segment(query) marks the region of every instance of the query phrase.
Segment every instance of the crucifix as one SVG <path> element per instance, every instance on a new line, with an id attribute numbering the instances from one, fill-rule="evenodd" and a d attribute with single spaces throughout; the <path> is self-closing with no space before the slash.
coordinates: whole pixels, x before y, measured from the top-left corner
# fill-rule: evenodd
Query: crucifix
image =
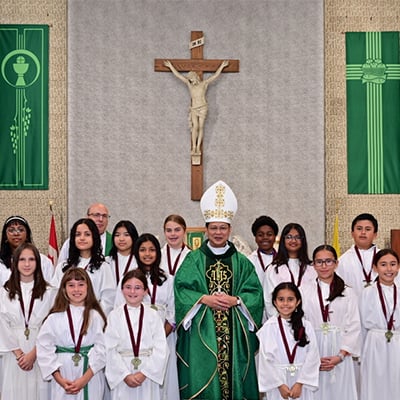
<path id="1" fill-rule="evenodd" d="M 202 154 L 203 128 L 208 109 L 207 103 L 205 97 L 208 84 L 215 80 L 222 72 L 239 72 L 239 60 L 229 60 L 207 59 L 203 59 L 204 36 L 202 31 L 192 31 L 190 45 L 191 55 L 191 59 L 155 59 L 154 69 L 158 72 L 173 72 L 176 77 L 188 85 L 191 96 L 190 121 L 191 121 L 191 200 L 200 200 L 203 193 L 203 175 Z M 203 80 L 203 72 L 215 72 L 210 78 Z M 188 72 L 187 76 L 182 75 L 181 72 Z"/>

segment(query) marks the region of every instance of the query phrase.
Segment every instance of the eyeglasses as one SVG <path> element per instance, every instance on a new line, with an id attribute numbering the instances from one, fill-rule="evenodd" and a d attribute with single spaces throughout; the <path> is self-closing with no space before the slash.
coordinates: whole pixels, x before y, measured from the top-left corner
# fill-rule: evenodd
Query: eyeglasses
<path id="1" fill-rule="evenodd" d="M 14 228 L 10 227 L 8 228 L 7 229 L 7 233 L 15 235 L 20 234 L 22 234 L 26 232 L 26 229 L 21 227 L 22 228 Z"/>
<path id="2" fill-rule="evenodd" d="M 88 216 L 90 216 L 94 218 L 95 219 L 107 219 L 111 217 L 111 216 L 107 214 L 95 213 L 89 213 Z"/>
<path id="3" fill-rule="evenodd" d="M 336 264 L 336 261 L 337 260 L 328 258 L 329 259 L 318 259 L 314 260 L 313 264 L 318 267 L 320 267 L 325 263 L 327 267 L 328 267 L 332 266 Z"/>
<path id="4" fill-rule="evenodd" d="M 291 234 L 285 236 L 286 241 L 287 240 L 291 240 L 300 241 L 302 238 L 302 236 L 298 235 L 289 235 Z"/>

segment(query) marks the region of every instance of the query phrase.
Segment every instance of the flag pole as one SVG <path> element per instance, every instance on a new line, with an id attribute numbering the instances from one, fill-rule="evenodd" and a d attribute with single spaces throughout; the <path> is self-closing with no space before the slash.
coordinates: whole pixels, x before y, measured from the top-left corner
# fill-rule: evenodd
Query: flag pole
<path id="1" fill-rule="evenodd" d="M 54 268 L 57 264 L 58 258 L 59 253 L 57 241 L 57 236 L 56 231 L 54 214 L 53 209 L 53 204 L 54 204 L 53 200 L 49 200 L 49 208 L 51 213 L 51 217 L 49 234 L 48 253 L 48 258 L 52 261 Z"/>
<path id="2" fill-rule="evenodd" d="M 333 232 L 332 245 L 335 249 L 338 257 L 340 257 L 341 253 L 340 245 L 339 230 L 339 211 L 341 204 L 341 200 L 339 199 L 335 199 L 335 216 L 334 221 Z"/>

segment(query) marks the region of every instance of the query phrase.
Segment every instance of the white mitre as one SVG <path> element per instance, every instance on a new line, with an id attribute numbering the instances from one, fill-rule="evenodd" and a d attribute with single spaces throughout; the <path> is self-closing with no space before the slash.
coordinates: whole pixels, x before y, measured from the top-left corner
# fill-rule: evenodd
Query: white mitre
<path id="1" fill-rule="evenodd" d="M 200 201 L 200 206 L 203 217 L 206 223 L 213 222 L 224 222 L 231 224 L 233 218 L 237 210 L 237 200 L 231 188 L 224 182 L 220 180 L 207 189 L 204 193 Z"/>

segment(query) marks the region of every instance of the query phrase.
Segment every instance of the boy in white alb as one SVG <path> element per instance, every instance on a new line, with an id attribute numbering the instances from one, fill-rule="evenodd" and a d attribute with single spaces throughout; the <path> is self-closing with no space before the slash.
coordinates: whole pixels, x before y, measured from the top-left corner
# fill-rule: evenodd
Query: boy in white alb
<path id="1" fill-rule="evenodd" d="M 359 298 L 364 287 L 371 285 L 376 278 L 377 274 L 372 267 L 372 262 L 375 255 L 379 250 L 374 243 L 377 236 L 378 228 L 378 222 L 374 216 L 367 213 L 363 213 L 354 218 L 351 228 L 354 243 L 339 259 L 339 263 L 336 273 L 341 276 L 347 285 L 353 288 Z"/>
<path id="2" fill-rule="evenodd" d="M 273 248 L 278 232 L 278 224 L 270 217 L 264 215 L 257 218 L 253 223 L 251 229 L 254 236 L 257 247 L 248 257 L 248 258 L 253 264 L 261 284 L 263 283 L 265 272 L 267 268 L 272 262 L 273 259 L 276 254 L 276 250 Z"/>
<path id="3" fill-rule="evenodd" d="M 364 288 L 372 285 L 377 276 L 377 274 L 373 268 L 373 260 L 376 254 L 379 250 L 374 243 L 377 236 L 378 228 L 378 221 L 372 214 L 364 213 L 355 217 L 351 226 L 352 235 L 354 243 L 339 259 L 339 263 L 336 272 L 344 281 L 346 285 L 351 287 L 360 300 Z M 360 363 L 359 358 L 353 358 L 353 364 L 355 373 L 358 396 L 360 392 Z"/>

